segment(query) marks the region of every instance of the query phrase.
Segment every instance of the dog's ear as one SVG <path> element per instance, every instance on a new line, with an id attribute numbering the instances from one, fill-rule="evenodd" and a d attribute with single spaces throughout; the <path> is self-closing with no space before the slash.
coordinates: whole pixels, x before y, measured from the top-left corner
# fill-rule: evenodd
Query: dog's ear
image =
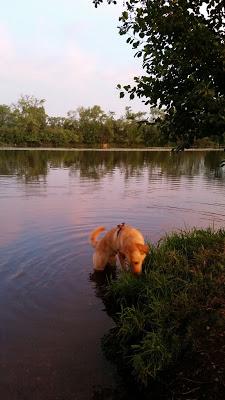
<path id="1" fill-rule="evenodd" d="M 148 245 L 144 244 L 142 244 L 136 243 L 136 247 L 137 247 L 141 254 L 146 254 L 148 253 L 150 249 Z"/>

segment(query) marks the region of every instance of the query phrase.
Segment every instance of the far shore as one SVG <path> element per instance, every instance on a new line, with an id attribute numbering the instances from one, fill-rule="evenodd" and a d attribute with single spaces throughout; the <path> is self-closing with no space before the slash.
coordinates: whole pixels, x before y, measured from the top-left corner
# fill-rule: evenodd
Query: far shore
<path id="1" fill-rule="evenodd" d="M 42 151 L 97 151 L 104 152 L 109 151 L 107 152 L 114 151 L 148 151 L 152 152 L 157 151 L 162 151 L 171 152 L 172 148 L 173 147 L 157 147 L 135 148 L 114 148 L 116 147 L 108 148 L 76 148 L 68 148 L 58 147 L 60 148 L 52 147 L 16 147 L 10 146 L 8 147 L 0 147 L 0 151 L 3 150 L 28 150 L 33 151 L 31 150 Z M 204 151 L 225 151 L 225 149 L 223 148 L 189 148 L 191 149 L 187 149 L 183 150 L 186 152 L 188 151 L 190 152 L 195 151 L 193 152 Z"/>

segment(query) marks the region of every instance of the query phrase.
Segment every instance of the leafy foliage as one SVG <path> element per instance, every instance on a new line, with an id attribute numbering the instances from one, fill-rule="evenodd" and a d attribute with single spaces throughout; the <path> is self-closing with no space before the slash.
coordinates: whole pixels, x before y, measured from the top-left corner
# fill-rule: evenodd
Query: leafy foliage
<path id="1" fill-rule="evenodd" d="M 0 105 L 0 145 L 28 146 L 32 147 L 36 146 L 71 147 L 86 146 L 90 147 L 106 145 L 128 147 L 137 146 L 161 146 L 168 145 L 172 146 L 177 143 L 169 138 L 161 134 L 161 128 L 158 120 L 164 118 L 165 113 L 157 108 L 151 109 L 151 113 L 148 115 L 142 112 L 133 112 L 131 107 L 126 107 L 124 115 L 117 119 L 113 111 L 106 113 L 97 105 L 87 108 L 82 107 L 68 112 L 66 117 L 47 116 L 44 106 L 45 101 L 37 99 L 31 96 L 22 96 L 17 103 L 10 106 L 6 105 Z M 207 139 L 200 139 L 199 145 L 203 144 L 212 147 L 218 146 L 218 140 L 214 136 Z"/>
<path id="2" fill-rule="evenodd" d="M 218 136 L 222 140 L 225 129 L 225 34 L 224 26 L 225 14 L 225 2 L 212 0 L 206 2 L 202 0 L 129 0 L 124 3 L 124 10 L 121 15 L 119 33 L 123 35 L 128 35 L 127 41 L 135 51 L 135 56 L 141 58 L 145 75 L 134 78 L 135 83 L 133 87 L 129 85 L 123 87 L 120 96 L 124 97 L 124 90 L 129 93 L 131 100 L 135 96 L 145 99 L 145 103 L 165 109 L 166 117 L 163 122 L 164 132 L 170 141 L 187 143 L 192 144 L 196 138 L 201 138 L 207 136 Z M 96 7 L 104 0 L 92 0 Z M 107 0 L 108 4 L 117 2 Z"/>
<path id="3" fill-rule="evenodd" d="M 44 100 L 39 100 L 31 96 L 22 96 L 17 103 L 10 106 L 4 105 L 0 105 L 0 144 L 20 145 L 31 146 L 77 146 L 82 145 L 93 146 L 105 144 L 115 144 L 123 146 L 150 145 L 159 145 L 163 143 L 160 138 L 159 127 L 154 121 L 156 118 L 153 112 L 149 118 L 142 112 L 134 113 L 129 106 L 125 110 L 125 115 L 117 119 L 114 112 L 105 113 L 98 104 L 88 108 L 81 107 L 76 110 L 69 111 L 66 117 L 60 117 L 48 116 L 45 111 L 44 104 Z M 141 125 L 140 121 L 145 115 L 146 121 L 151 120 L 151 124 Z"/>

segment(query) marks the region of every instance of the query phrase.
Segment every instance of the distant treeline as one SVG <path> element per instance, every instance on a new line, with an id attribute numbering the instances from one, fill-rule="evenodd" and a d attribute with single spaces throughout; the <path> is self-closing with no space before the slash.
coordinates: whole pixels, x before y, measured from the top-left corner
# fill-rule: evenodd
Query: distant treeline
<path id="1" fill-rule="evenodd" d="M 130 147 L 135 146 L 145 147 L 158 146 L 172 146 L 178 144 L 169 142 L 161 129 L 161 123 L 164 118 L 164 112 L 157 109 L 151 110 L 151 114 L 148 115 L 142 112 L 133 112 L 130 107 L 126 107 L 124 116 L 117 119 L 114 112 L 105 113 L 98 105 L 88 108 L 81 107 L 74 111 L 69 111 L 66 117 L 53 117 L 47 115 L 44 106 L 45 101 L 36 99 L 32 96 L 22 96 L 16 104 L 9 105 L 0 105 L 0 145 L 26 146 L 33 147 L 44 146 L 51 147 L 78 147 L 87 146 L 91 147 L 118 146 L 126 146 Z M 215 136 L 214 139 L 206 138 L 202 139 L 197 145 L 202 146 L 217 146 Z"/>

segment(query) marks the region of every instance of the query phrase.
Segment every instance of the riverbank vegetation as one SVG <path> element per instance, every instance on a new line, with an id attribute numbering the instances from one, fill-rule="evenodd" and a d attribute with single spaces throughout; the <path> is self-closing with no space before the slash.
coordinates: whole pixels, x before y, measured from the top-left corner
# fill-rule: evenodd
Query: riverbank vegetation
<path id="1" fill-rule="evenodd" d="M 117 118 L 114 112 L 105 113 L 100 106 L 95 106 L 88 108 L 81 107 L 74 111 L 68 112 L 66 117 L 58 117 L 48 116 L 44 108 L 45 101 L 37 99 L 31 96 L 22 96 L 15 105 L 0 105 L 0 145 L 36 147 L 115 147 L 141 147 L 174 146 L 180 143 L 179 140 L 169 139 L 163 132 L 161 128 L 161 124 L 164 118 L 164 112 L 156 108 L 153 109 L 149 115 L 142 112 L 134 113 L 130 107 L 126 107 L 124 116 Z M 215 136 L 196 139 L 195 145 L 199 147 L 217 147 L 222 144 L 221 137 Z"/>
<path id="2" fill-rule="evenodd" d="M 107 308 L 115 323 L 115 327 L 104 337 L 103 346 L 107 356 L 118 365 L 120 371 L 130 377 L 130 381 L 135 383 L 135 387 L 140 389 L 143 399 L 147 398 L 156 391 L 158 398 L 172 399 L 224 399 L 225 380 L 225 231 L 195 230 L 188 232 L 174 233 L 164 238 L 155 246 L 151 246 L 151 251 L 146 261 L 143 275 L 138 278 L 127 272 L 120 273 L 116 280 L 111 280 L 103 297 Z"/>

